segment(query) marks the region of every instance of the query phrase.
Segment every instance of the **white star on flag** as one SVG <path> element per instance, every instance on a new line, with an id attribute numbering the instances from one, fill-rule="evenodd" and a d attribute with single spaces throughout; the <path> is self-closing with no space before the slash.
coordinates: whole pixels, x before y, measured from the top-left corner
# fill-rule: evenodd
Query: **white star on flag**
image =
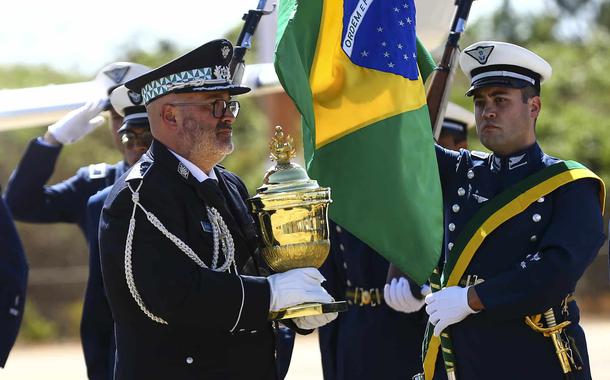
<path id="1" fill-rule="evenodd" d="M 412 19 L 411 21 L 410 17 L 409 17 L 406 19 L 407 23 L 411 24 L 412 23 Z"/>
<path id="2" fill-rule="evenodd" d="M 399 24 L 400 26 L 404 26 L 404 22 L 401 20 L 400 19 Z"/>
<path id="3" fill-rule="evenodd" d="M 387 51 L 384 53 L 384 57 L 386 57 L 386 58 L 390 56 L 388 52 Z"/>
<path id="4" fill-rule="evenodd" d="M 388 67 L 391 68 L 395 67 L 394 66 L 394 65 L 391 61 L 389 64 L 388 62 Z"/>
<path id="5" fill-rule="evenodd" d="M 399 12 L 399 10 L 396 6 L 394 9 L 395 12 Z"/>
<path id="6" fill-rule="evenodd" d="M 369 54 L 368 51 L 364 50 L 366 51 L 362 51 L 361 54 L 362 57 L 368 57 Z"/>
<path id="7" fill-rule="evenodd" d="M 378 27 L 377 30 L 379 32 L 383 32 L 383 28 L 382 27 Z"/>
<path id="8" fill-rule="evenodd" d="M 398 49 L 402 49 L 403 47 L 403 45 L 399 43 L 397 46 Z"/>

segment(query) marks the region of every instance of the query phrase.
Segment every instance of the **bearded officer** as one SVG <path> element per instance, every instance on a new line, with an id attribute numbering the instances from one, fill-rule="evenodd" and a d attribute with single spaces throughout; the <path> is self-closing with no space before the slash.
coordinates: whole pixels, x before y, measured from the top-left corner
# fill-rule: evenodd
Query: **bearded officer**
<path id="1" fill-rule="evenodd" d="M 115 379 L 175 378 L 180 379 L 275 379 L 274 336 L 268 317 L 269 311 L 311 301 L 327 302 L 332 299 L 320 284 L 324 279 L 315 268 L 296 269 L 264 278 L 244 272 L 244 265 L 255 258 L 254 251 L 258 243 L 253 220 L 243 202 L 248 196 L 245 186 L 238 177 L 217 164 L 233 150 L 232 125 L 239 112 L 239 103 L 230 97 L 248 92 L 249 88 L 232 84 L 228 66 L 234 49 L 228 40 L 216 40 L 205 44 L 181 57 L 125 84 L 128 88 L 143 95 L 154 139 L 150 150 L 113 188 L 105 203 L 100 224 L 100 253 L 105 286 L 115 322 L 117 351 Z M 332 314 L 292 319 L 298 328 L 311 329 L 326 323 L 337 315 Z"/>
<path id="2" fill-rule="evenodd" d="M 433 292 L 424 299 L 430 320 L 424 365 L 426 379 L 442 379 L 448 376 L 461 379 L 591 379 L 584 333 L 579 324 L 579 311 L 573 296 L 577 282 L 598 252 L 604 240 L 602 214 L 605 191 L 603 183 L 596 175 L 578 163 L 558 159 L 544 154 L 536 140 L 535 126 L 542 107 L 540 84 L 551 77 L 551 66 L 535 53 L 518 46 L 502 42 L 482 41 L 465 48 L 460 57 L 460 67 L 472 82 L 466 96 L 473 96 L 477 131 L 482 144 L 493 153 L 445 150 L 437 146 L 437 157 L 447 213 L 443 267 L 431 276 Z M 556 339 L 547 338 L 543 333 L 553 333 Z"/>
<path id="3" fill-rule="evenodd" d="M 101 210 L 105 200 L 111 189 L 111 185 L 92 196 L 89 200 L 87 206 L 87 228 L 92 236 L 89 240 L 89 275 L 86 290 L 81 323 L 81 335 L 89 379 L 112 379 L 113 375 L 115 351 L 114 330 L 114 324 L 104 289 L 99 255 L 98 230 Z M 114 111 L 123 119 L 123 124 L 117 131 L 125 148 L 131 152 L 137 154 L 137 160 L 148 149 L 152 141 L 148 119 L 141 95 L 128 89 L 124 86 L 119 86 L 110 93 L 110 102 Z"/>

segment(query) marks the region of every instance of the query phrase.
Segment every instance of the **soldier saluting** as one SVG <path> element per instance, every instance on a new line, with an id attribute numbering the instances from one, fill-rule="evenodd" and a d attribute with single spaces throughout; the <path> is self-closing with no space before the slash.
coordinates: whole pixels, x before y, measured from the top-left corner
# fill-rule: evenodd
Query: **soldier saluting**
<path id="1" fill-rule="evenodd" d="M 305 302 L 328 302 L 333 299 L 320 285 L 324 277 L 314 268 L 296 269 L 266 277 L 254 276 L 243 269 L 258 244 L 254 224 L 243 201 L 248 197 L 245 186 L 237 176 L 217 165 L 233 149 L 232 124 L 239 112 L 239 102 L 231 97 L 250 90 L 231 82 L 229 69 L 233 48 L 228 40 L 216 40 L 205 44 L 179 58 L 126 83 L 126 87 L 141 94 L 145 102 L 154 140 L 150 149 L 114 186 L 105 203 L 100 223 L 100 252 L 104 282 L 115 324 L 117 354 L 115 365 L 115 379 L 275 379 L 274 338 L 271 323 L 267 321 L 269 312 Z M 333 319 L 337 314 L 294 318 L 297 328 L 313 329 Z"/>
<path id="2" fill-rule="evenodd" d="M 447 376 L 459 379 L 591 379 L 584 333 L 579 324 L 579 311 L 573 296 L 577 282 L 597 253 L 604 240 L 602 216 L 605 191 L 603 182 L 593 173 L 578 163 L 558 159 L 544 154 L 536 140 L 535 125 L 541 110 L 540 84 L 551 77 L 551 66 L 535 53 L 515 45 L 501 42 L 483 41 L 467 47 L 460 56 L 460 66 L 472 83 L 466 95 L 473 97 L 477 132 L 481 141 L 492 153 L 446 150 L 437 146 L 437 155 L 446 211 L 444 263 L 431 277 L 432 292 L 425 300 L 430 323 L 425 348 L 424 366 L 426 379 L 441 379 Z"/>

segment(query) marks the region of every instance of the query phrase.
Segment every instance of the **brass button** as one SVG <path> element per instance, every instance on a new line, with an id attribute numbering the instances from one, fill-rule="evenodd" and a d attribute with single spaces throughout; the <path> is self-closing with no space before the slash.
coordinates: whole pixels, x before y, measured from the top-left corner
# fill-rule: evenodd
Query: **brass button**
<path id="1" fill-rule="evenodd" d="M 341 233 L 342 231 L 341 227 L 338 225 L 336 225 L 336 231 L 337 233 Z"/>
<path id="2" fill-rule="evenodd" d="M 455 230 L 455 224 L 453 223 L 449 223 L 448 227 L 449 231 L 453 231 L 452 232 Z"/>
<path id="3" fill-rule="evenodd" d="M 467 178 L 470 179 L 474 178 L 474 174 L 473 170 L 468 170 L 467 174 Z"/>
<path id="4" fill-rule="evenodd" d="M 465 189 L 461 187 L 459 187 L 457 192 L 458 196 L 464 196 L 465 194 Z"/>
<path id="5" fill-rule="evenodd" d="M 452 211 L 455 213 L 458 213 L 460 210 L 460 206 L 458 204 L 454 204 L 452 207 Z"/>
<path id="6" fill-rule="evenodd" d="M 542 218 L 540 214 L 535 214 L 532 216 L 532 220 L 537 223 L 537 222 L 541 221 Z"/>

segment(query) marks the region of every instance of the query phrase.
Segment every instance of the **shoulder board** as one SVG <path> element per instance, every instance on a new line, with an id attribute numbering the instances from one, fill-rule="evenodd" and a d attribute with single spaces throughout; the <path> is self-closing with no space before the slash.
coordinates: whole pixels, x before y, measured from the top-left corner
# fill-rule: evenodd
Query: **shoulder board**
<path id="1" fill-rule="evenodd" d="M 94 179 L 105 178 L 107 174 L 108 166 L 106 163 L 96 163 L 98 164 L 93 164 L 89 165 L 88 170 L 89 168 L 89 177 L 90 179 Z"/>
<path id="2" fill-rule="evenodd" d="M 142 180 L 154 162 L 147 160 L 141 160 L 139 161 L 130 168 L 128 173 L 125 179 L 126 182 L 133 180 Z"/>
<path id="3" fill-rule="evenodd" d="M 475 157 L 483 160 L 488 158 L 489 157 L 489 153 L 473 150 L 472 152 L 471 150 L 471 155 Z"/>

